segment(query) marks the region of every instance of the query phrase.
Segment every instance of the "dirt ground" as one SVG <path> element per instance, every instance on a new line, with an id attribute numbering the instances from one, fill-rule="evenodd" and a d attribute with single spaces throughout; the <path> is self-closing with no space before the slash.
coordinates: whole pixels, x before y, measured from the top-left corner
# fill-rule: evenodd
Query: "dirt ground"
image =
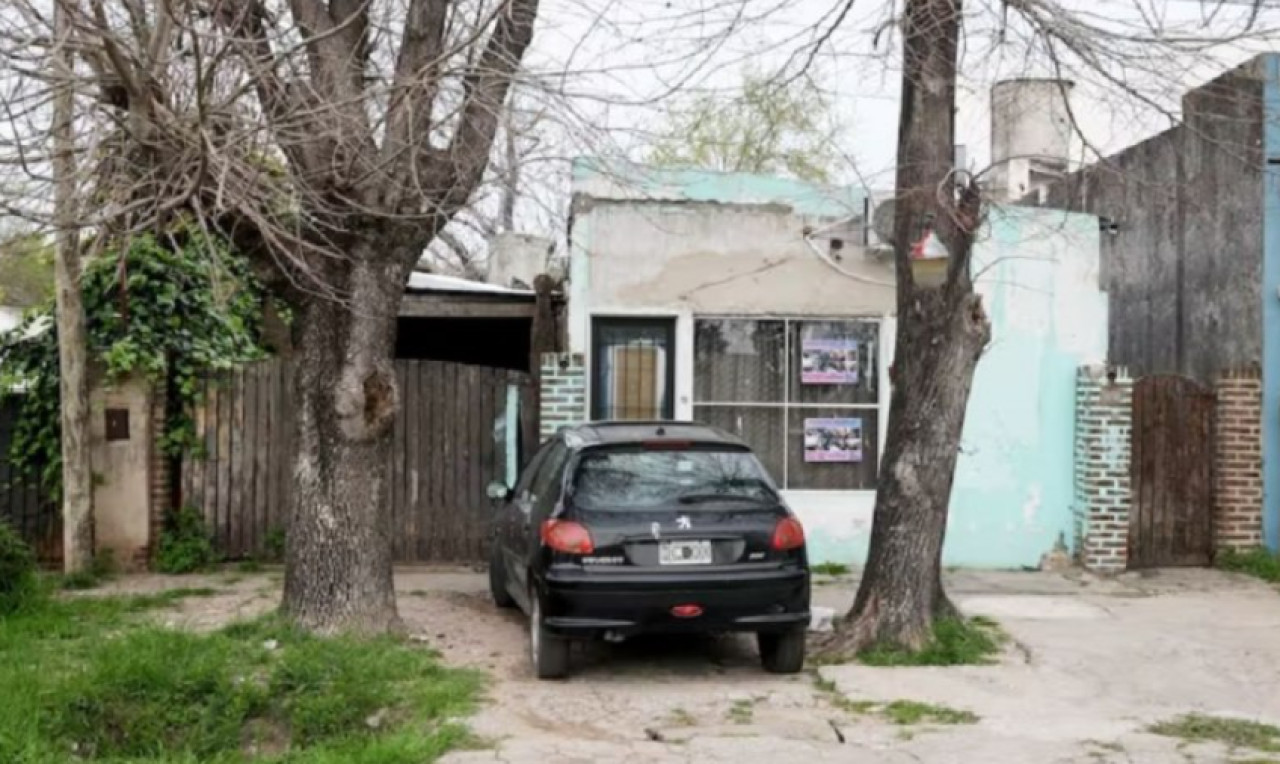
<path id="1" fill-rule="evenodd" d="M 1270 761 L 1259 753 L 1153 735 L 1146 728 L 1186 713 L 1221 715 L 1280 724 L 1280 592 L 1245 578 L 1208 571 L 1165 571 L 1103 580 L 1079 574 L 958 572 L 949 575 L 949 590 L 964 612 L 993 616 L 1014 639 L 998 666 L 935 669 L 826 666 L 796 677 L 775 677 L 760 672 L 752 640 L 742 638 L 634 640 L 618 645 L 594 644 L 576 653 L 573 677 L 568 682 L 537 682 L 529 672 L 525 620 L 513 611 L 497 611 L 488 600 L 484 575 L 466 569 L 403 569 L 395 577 L 402 614 L 412 634 L 440 651 L 449 663 L 483 669 L 493 677 L 487 701 L 470 726 L 491 748 L 450 754 L 444 764 L 579 762 L 741 762 L 745 760 L 861 762 L 1151 762 Z M 211 596 L 187 598 L 164 618 L 175 626 L 202 629 L 267 611 L 279 602 L 280 573 L 184 577 L 136 576 L 115 581 L 108 590 L 135 592 L 206 587 L 216 590 Z M 895 701 L 923 702 L 976 715 L 969 724 L 895 723 L 874 708 Z M 822 579 L 815 588 L 815 604 L 847 608 L 856 580 Z"/>

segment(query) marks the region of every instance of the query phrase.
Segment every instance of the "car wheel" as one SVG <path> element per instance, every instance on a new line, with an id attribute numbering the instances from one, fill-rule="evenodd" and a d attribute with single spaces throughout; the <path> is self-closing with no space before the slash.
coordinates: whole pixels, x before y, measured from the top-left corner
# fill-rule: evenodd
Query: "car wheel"
<path id="1" fill-rule="evenodd" d="M 560 679 L 567 676 L 569 669 L 570 642 L 551 633 L 544 626 L 540 599 L 536 592 L 530 592 L 531 615 L 530 620 L 530 639 L 531 655 L 534 671 L 538 679 Z"/>
<path id="2" fill-rule="evenodd" d="M 490 554 L 489 565 L 489 584 L 492 600 L 497 607 L 505 609 L 512 608 L 516 604 L 507 587 L 505 572 L 500 547 L 495 543 Z"/>
<path id="3" fill-rule="evenodd" d="M 781 674 L 792 674 L 802 671 L 805 658 L 807 634 L 805 630 L 795 630 L 781 633 L 758 633 L 757 638 L 762 667 L 770 673 Z"/>

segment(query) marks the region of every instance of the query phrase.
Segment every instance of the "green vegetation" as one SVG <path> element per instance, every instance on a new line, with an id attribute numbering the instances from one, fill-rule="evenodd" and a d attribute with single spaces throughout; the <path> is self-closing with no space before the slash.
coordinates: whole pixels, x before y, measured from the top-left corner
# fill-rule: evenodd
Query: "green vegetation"
<path id="1" fill-rule="evenodd" d="M 740 90 L 729 98 L 719 94 L 701 94 L 675 107 L 644 160 L 656 166 L 785 175 L 810 182 L 832 183 L 831 169 L 840 165 L 842 156 L 835 142 L 837 131 L 827 96 L 807 77 L 787 82 L 747 70 L 743 76 Z"/>
<path id="2" fill-rule="evenodd" d="M 1280 753 L 1280 727 L 1248 720 L 1209 716 L 1197 714 L 1188 714 L 1169 721 L 1161 722 L 1150 727 L 1149 731 L 1155 734 L 1195 742 L 1218 742 L 1234 748 L 1246 748 L 1271 753 Z"/>
<path id="3" fill-rule="evenodd" d="M 102 365 L 109 383 L 134 374 L 168 389 L 170 405 L 162 443 L 167 455 L 177 455 L 195 448 L 194 423 L 190 413 L 202 392 L 202 375 L 263 357 L 260 327 L 265 296 L 246 261 L 235 255 L 224 241 L 209 236 L 196 226 L 177 225 L 164 235 L 139 235 L 85 264 L 82 286 L 90 362 Z M 25 388 L 8 458 L 15 469 L 39 477 L 52 492 L 60 489 L 61 469 L 57 333 L 49 301 L 29 312 L 23 325 L 0 340 L 0 398 L 18 382 Z"/>
<path id="4" fill-rule="evenodd" d="M 1271 583 L 1280 583 L 1280 555 L 1276 555 L 1264 548 L 1257 548 L 1246 551 L 1224 550 L 1218 553 L 1215 560 L 1215 566 L 1222 570 L 1249 575 Z"/>
<path id="5" fill-rule="evenodd" d="M 859 716 L 871 714 L 879 715 L 894 724 L 903 726 L 919 724 L 955 725 L 976 723 L 980 718 L 971 712 L 948 707 L 907 700 L 897 700 L 886 703 L 867 700 L 853 700 L 840 693 L 835 683 L 822 677 L 815 672 L 813 676 L 815 687 L 832 706 L 852 716 Z"/>
<path id="6" fill-rule="evenodd" d="M 751 723 L 753 719 L 755 701 L 748 699 L 740 699 L 734 701 L 727 713 L 727 718 L 734 723 L 743 725 Z"/>
<path id="7" fill-rule="evenodd" d="M 143 614 L 214 590 L 192 589 L 144 597 L 45 598 L 0 621 L 0 686 L 24 691 L 0 693 L 0 762 L 23 764 L 73 760 L 141 764 L 340 764 L 422 764 L 467 741 L 467 730 L 451 720 L 468 711 L 482 683 L 477 674 L 443 668 L 431 651 L 397 639 L 317 638 L 274 618 L 242 623 L 205 635 L 152 626 Z"/>
<path id="8" fill-rule="evenodd" d="M 283 528 L 277 526 L 269 529 L 264 539 L 265 555 L 267 561 L 279 563 L 284 561 L 286 548 L 286 535 Z"/>
<path id="9" fill-rule="evenodd" d="M 810 569 L 813 574 L 832 576 L 841 576 L 849 574 L 852 571 L 848 565 L 840 563 L 827 562 L 811 565 Z"/>
<path id="10" fill-rule="evenodd" d="M 670 723 L 674 726 L 686 727 L 695 726 L 697 722 L 695 717 L 684 708 L 678 707 L 670 711 Z"/>
<path id="11" fill-rule="evenodd" d="M 37 566 L 34 554 L 7 522 L 0 521 L 0 616 L 9 615 L 25 608 L 38 596 L 39 584 L 37 576 Z"/>
<path id="12" fill-rule="evenodd" d="M 54 264 L 53 249 L 48 240 L 37 234 L 20 233 L 0 239 L 0 305 L 22 308 L 29 308 L 52 299 L 54 294 Z"/>
<path id="13" fill-rule="evenodd" d="M 881 707 L 880 712 L 891 722 L 898 725 L 928 724 L 951 725 L 972 724 L 978 721 L 979 717 L 971 712 L 948 707 L 906 700 L 895 700 Z"/>
<path id="14" fill-rule="evenodd" d="M 174 574 L 190 573 L 206 569 L 218 561 L 219 557 L 199 510 L 191 507 L 185 507 L 168 514 L 153 561 L 154 568 L 160 572 Z"/>
<path id="15" fill-rule="evenodd" d="M 987 665 L 994 661 L 1007 637 L 993 620 L 980 617 L 968 619 L 946 619 L 935 622 L 933 639 L 919 652 L 911 652 L 895 648 L 881 647 L 872 648 L 859 654 L 856 658 L 863 664 L 875 666 L 930 666 Z"/>
<path id="16" fill-rule="evenodd" d="M 95 588 L 116 575 L 119 571 L 119 567 L 111 550 L 102 550 L 95 554 L 88 568 L 63 575 L 57 578 L 60 588 L 64 590 L 85 590 Z"/>

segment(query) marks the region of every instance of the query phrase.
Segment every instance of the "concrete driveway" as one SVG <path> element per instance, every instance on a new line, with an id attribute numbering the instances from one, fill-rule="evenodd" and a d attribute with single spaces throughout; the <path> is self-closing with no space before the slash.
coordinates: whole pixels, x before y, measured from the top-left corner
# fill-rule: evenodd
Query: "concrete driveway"
<path id="1" fill-rule="evenodd" d="M 1280 756 L 1158 736 L 1145 731 L 1154 723 L 1191 713 L 1239 717 L 1280 725 L 1280 592 L 1246 578 L 1206 570 L 1166 571 L 1104 580 L 1078 574 L 956 572 L 948 576 L 949 592 L 966 613 L 992 616 L 1014 639 L 999 665 L 934 669 L 828 666 L 791 678 L 763 674 L 750 639 L 651 639 L 589 646 L 575 654 L 574 675 L 566 682 L 536 682 L 529 669 L 525 620 L 515 611 L 497 611 L 488 600 L 485 575 L 468 570 L 403 569 L 395 576 L 401 611 L 414 636 L 440 650 L 448 662 L 484 670 L 493 677 L 487 703 L 470 722 L 485 748 L 447 755 L 445 763 L 567 764 L 605 762 L 908 762 L 1088 762 L 1280 762 Z M 213 584 L 218 595 L 184 600 L 171 617 L 175 624 L 204 629 L 265 611 L 279 603 L 279 573 L 244 577 L 127 577 L 108 587 L 119 592 Z M 894 723 L 882 709 L 895 701 L 930 704 L 969 724 Z M 819 579 L 815 602 L 844 610 L 853 598 L 855 579 Z"/>
<path id="2" fill-rule="evenodd" d="M 471 724 L 496 750 L 452 753 L 446 764 L 627 761 L 655 762 L 831 761 L 836 762 L 1160 762 L 1243 761 L 1259 754 L 1149 734 L 1148 726 L 1190 712 L 1241 717 L 1280 724 L 1280 592 L 1244 578 L 1196 569 L 1104 580 L 1072 574 L 958 572 L 949 576 L 949 588 L 963 611 L 995 617 L 1015 641 L 999 666 L 904 670 L 830 665 L 811 675 L 779 679 L 760 672 L 751 640 L 653 640 L 589 648 L 578 655 L 573 679 L 562 683 L 536 682 L 528 673 L 522 618 L 489 609 L 480 578 L 456 578 L 454 604 L 474 608 L 475 632 L 444 633 L 446 655 L 468 663 L 486 648 L 492 651 L 478 662 L 497 674 L 490 703 Z M 972 724 L 896 724 L 870 707 L 895 701 L 921 702 L 977 715 Z M 855 580 L 828 581 L 814 590 L 817 602 L 844 609 L 852 599 Z M 399 577 L 401 587 L 431 591 L 442 580 L 408 571 Z M 429 623 L 431 595 L 420 612 L 407 597 L 405 612 L 411 622 Z"/>

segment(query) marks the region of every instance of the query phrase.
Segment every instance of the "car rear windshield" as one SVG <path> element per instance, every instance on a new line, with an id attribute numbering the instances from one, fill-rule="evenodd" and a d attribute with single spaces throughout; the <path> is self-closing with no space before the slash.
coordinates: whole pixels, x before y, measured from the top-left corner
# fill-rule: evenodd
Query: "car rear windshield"
<path id="1" fill-rule="evenodd" d="M 640 446 L 586 451 L 580 458 L 573 480 L 573 505 L 586 509 L 622 511 L 672 506 L 689 507 L 730 503 L 777 503 L 778 496 L 764 469 L 750 451 L 713 448 L 692 448 L 685 450 L 649 450 Z"/>

